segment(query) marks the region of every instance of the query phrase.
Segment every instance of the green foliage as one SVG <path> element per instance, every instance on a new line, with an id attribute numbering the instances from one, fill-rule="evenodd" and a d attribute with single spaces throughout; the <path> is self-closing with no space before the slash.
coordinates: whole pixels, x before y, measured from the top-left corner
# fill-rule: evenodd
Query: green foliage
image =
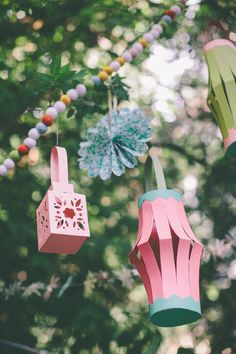
<path id="1" fill-rule="evenodd" d="M 125 78 L 119 77 L 121 76 L 117 74 L 113 76 L 112 77 L 109 86 L 111 90 L 112 95 L 117 97 L 118 101 L 118 102 L 126 100 L 129 100 L 129 96 L 128 92 L 129 86 L 122 80 Z"/>
<path id="2" fill-rule="evenodd" d="M 49 73 L 37 72 L 32 79 L 33 84 L 32 89 L 37 91 L 45 95 L 48 94 L 52 100 L 56 100 L 60 94 L 61 88 L 66 91 L 68 89 L 75 86 L 78 82 L 82 81 L 87 72 L 86 70 L 82 70 L 79 72 L 70 69 L 70 63 L 61 66 L 61 56 L 57 55 L 52 61 L 49 67 Z"/>
<path id="3" fill-rule="evenodd" d="M 112 92 L 122 101 L 132 97 L 133 104 L 138 91 L 138 104 L 154 118 L 154 142 L 160 149 L 168 187 L 183 189 L 184 176 L 195 175 L 198 183 L 197 189 L 185 191 L 186 208 L 195 233 L 202 239 L 206 251 L 202 267 L 201 284 L 203 317 L 201 322 L 179 330 L 162 330 L 152 325 L 148 318 L 146 296 L 142 285 L 131 269 L 127 257 L 137 233 L 137 198 L 144 190 L 144 180 L 142 164 L 120 177 L 115 177 L 104 182 L 99 179 L 90 179 L 85 172 L 78 171 L 77 151 L 88 127 L 94 127 L 98 119 L 107 112 L 107 85 L 102 85 L 95 89 L 89 86 L 86 97 L 75 102 L 59 121 L 59 143 L 67 148 L 69 158 L 70 178 L 79 193 L 85 193 L 87 197 L 91 237 L 76 256 L 38 254 L 37 249 L 35 212 L 49 185 L 48 166 L 51 148 L 55 141 L 54 130 L 39 141 L 40 159 L 37 165 L 17 169 L 15 175 L 0 180 L 0 232 L 1 246 L 0 269 L 0 334 L 1 338 L 51 352 L 63 354 L 165 354 L 173 345 L 179 353 L 200 354 L 199 350 L 210 343 L 211 353 L 220 354 L 226 348 L 232 348 L 232 354 L 236 351 L 235 344 L 235 274 L 233 270 L 235 239 L 236 197 L 235 180 L 235 164 L 224 158 L 222 144 L 216 136 L 216 128 L 212 115 L 205 111 L 204 103 L 196 99 L 204 96 L 201 90 L 206 88 L 206 82 L 202 82 L 202 32 L 213 17 L 228 23 L 235 32 L 236 1 L 205 0 L 202 4 L 195 20 L 183 21 L 183 17 L 177 18 L 177 23 L 169 27 L 160 43 L 177 53 L 190 56 L 196 61 L 197 73 L 190 70 L 177 78 L 180 84 L 175 87 L 178 98 L 176 105 L 167 98 L 164 103 L 171 105 L 178 118 L 168 123 L 154 107 L 156 96 L 152 93 L 142 96 L 140 87 L 133 87 L 131 78 L 143 74 L 156 81 L 157 91 L 161 93 L 160 84 L 153 73 L 141 66 L 141 59 L 148 57 L 145 52 L 136 62 L 140 66 L 130 66 L 128 79 L 115 74 L 110 83 Z M 19 1 L 2 0 L 0 4 L 0 103 L 1 107 L 0 126 L 0 156 L 1 162 L 12 149 L 16 149 L 19 142 L 36 122 L 31 113 L 33 107 L 46 107 L 68 89 L 87 79 L 99 70 L 91 60 L 91 50 L 97 61 L 97 66 L 103 67 L 117 56 L 124 40 L 130 44 L 158 18 L 167 7 L 166 0 L 159 3 L 129 0 L 65 0 L 43 1 L 29 0 Z M 19 354 L 19 349 L 0 344 L 0 352 L 6 354 Z M 98 44 L 102 37 L 109 39 L 113 49 L 103 50 Z M 187 336 L 193 339 L 193 348 L 183 348 L 191 345 L 182 343 Z M 184 42 L 184 33 L 189 32 L 190 42 Z M 179 32 L 173 41 L 169 40 L 179 26 Z M 198 55 L 194 57 L 190 51 L 191 47 Z M 184 336 L 179 340 L 180 332 Z"/>
<path id="4" fill-rule="evenodd" d="M 180 347 L 177 353 L 178 354 L 194 354 L 193 350 L 189 349 L 181 348 Z"/>

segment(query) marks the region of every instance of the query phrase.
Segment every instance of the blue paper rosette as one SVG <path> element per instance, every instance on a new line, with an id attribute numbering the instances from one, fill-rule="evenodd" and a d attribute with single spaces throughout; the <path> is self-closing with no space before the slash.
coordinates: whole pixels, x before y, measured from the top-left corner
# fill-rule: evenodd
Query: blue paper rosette
<path id="1" fill-rule="evenodd" d="M 130 110 L 126 108 L 121 110 L 118 112 L 113 110 L 112 112 L 104 116 L 97 124 L 96 128 L 89 128 L 87 134 L 87 142 L 80 142 L 80 148 L 78 152 L 79 156 L 79 164 L 81 169 L 87 170 L 90 177 L 94 177 L 98 176 L 103 180 L 109 179 L 111 177 L 112 173 L 118 176 L 122 175 L 125 171 L 125 167 L 132 168 L 137 164 L 136 156 L 143 156 L 148 150 L 147 142 L 151 140 L 151 136 L 150 119 L 147 118 L 142 110 L 138 109 Z"/>

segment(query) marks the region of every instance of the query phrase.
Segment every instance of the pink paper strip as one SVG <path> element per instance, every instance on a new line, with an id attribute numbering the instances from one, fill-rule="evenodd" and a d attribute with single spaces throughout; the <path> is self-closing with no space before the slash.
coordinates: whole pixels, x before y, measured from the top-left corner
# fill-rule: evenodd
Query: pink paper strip
<path id="1" fill-rule="evenodd" d="M 169 225 L 167 214 L 165 210 L 164 204 L 160 198 L 156 198 L 152 203 L 152 209 L 155 220 L 155 224 L 159 240 L 160 250 L 161 269 L 161 273 L 163 285 L 163 296 L 166 298 L 170 296 L 176 292 L 176 275 L 174 255 L 172 237 Z"/>
<path id="2" fill-rule="evenodd" d="M 205 52 L 206 52 L 213 48 L 217 46 L 227 46 L 231 47 L 231 48 L 236 50 L 236 48 L 232 42 L 228 40 L 224 39 L 215 39 L 217 40 L 213 40 L 209 42 L 203 47 L 204 51 Z"/>

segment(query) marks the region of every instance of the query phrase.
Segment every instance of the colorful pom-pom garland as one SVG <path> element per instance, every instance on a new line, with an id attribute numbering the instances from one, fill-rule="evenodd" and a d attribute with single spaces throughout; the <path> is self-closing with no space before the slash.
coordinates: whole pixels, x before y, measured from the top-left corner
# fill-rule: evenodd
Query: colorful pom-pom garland
<path id="1" fill-rule="evenodd" d="M 23 144 L 20 144 L 17 150 L 10 151 L 9 158 L 7 158 L 0 167 L 0 176 L 7 176 L 8 172 L 9 171 L 15 168 L 15 162 L 19 161 L 22 155 L 27 155 L 32 147 L 35 147 L 40 136 L 46 133 L 48 129 L 58 117 L 62 113 L 66 111 L 68 105 L 69 105 L 79 97 L 86 95 L 87 91 L 85 86 L 83 84 L 79 84 L 74 88 L 69 89 L 66 93 L 61 96 L 60 100 L 55 102 L 53 106 L 47 108 L 44 115 L 42 116 L 41 121 L 36 124 L 35 128 L 31 128 L 28 133 L 28 137 L 24 139 Z M 97 75 L 91 77 L 94 86 L 98 86 L 109 79 L 109 76 L 118 71 L 126 62 L 129 63 L 140 55 L 155 39 L 159 38 L 166 26 L 173 21 L 176 16 L 180 14 L 182 10 L 180 6 L 174 4 L 170 9 L 165 11 L 165 13 L 158 24 L 154 24 L 148 32 L 143 34 L 143 36 L 128 50 L 118 57 L 108 65 L 103 68 Z M 178 0 L 180 4 L 186 5 L 187 0 Z"/>

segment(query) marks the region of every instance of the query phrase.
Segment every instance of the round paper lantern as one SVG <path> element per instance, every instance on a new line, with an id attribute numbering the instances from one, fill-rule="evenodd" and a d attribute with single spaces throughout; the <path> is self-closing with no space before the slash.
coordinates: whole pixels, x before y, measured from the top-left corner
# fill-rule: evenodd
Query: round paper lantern
<path id="1" fill-rule="evenodd" d="M 235 101 L 236 93 L 236 47 L 231 41 L 224 39 L 212 40 L 204 46 L 205 57 L 208 66 L 209 76 L 208 106 L 214 115 L 223 137 L 224 143 L 224 148 L 227 156 L 232 157 L 236 157 L 236 99 Z"/>
<path id="2" fill-rule="evenodd" d="M 201 244 L 193 233 L 188 222 L 185 212 L 181 194 L 175 190 L 170 189 L 166 189 L 165 181 L 161 166 L 157 157 L 149 157 L 146 163 L 146 182 L 147 192 L 140 196 L 138 204 L 139 208 L 139 223 L 137 239 L 135 245 L 129 255 L 130 261 L 136 268 L 144 284 L 148 298 L 150 319 L 155 324 L 162 327 L 170 327 L 182 325 L 193 322 L 200 318 L 201 314 L 199 295 L 199 274 L 200 262 L 203 248 Z M 153 162 L 159 189 L 153 190 L 151 180 L 152 162 Z"/>
<path id="3" fill-rule="evenodd" d="M 79 249 L 85 240 L 90 236 L 87 213 L 86 202 L 86 197 L 81 194 L 74 193 L 74 186 L 68 182 L 68 177 L 67 154 L 65 149 L 60 147 L 53 147 L 51 154 L 51 186 L 37 210 L 37 222 L 38 244 L 38 248 L 40 252 L 51 253 L 75 254 Z"/>

